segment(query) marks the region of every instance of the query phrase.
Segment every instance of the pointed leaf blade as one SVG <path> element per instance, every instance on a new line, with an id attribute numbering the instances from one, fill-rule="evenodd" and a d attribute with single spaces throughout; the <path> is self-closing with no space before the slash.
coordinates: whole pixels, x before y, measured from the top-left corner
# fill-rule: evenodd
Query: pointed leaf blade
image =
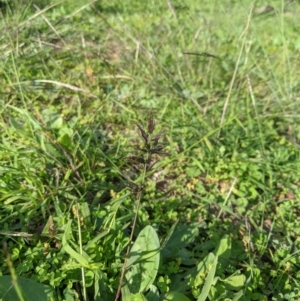
<path id="1" fill-rule="evenodd" d="M 159 264 L 160 256 L 159 249 L 160 251 L 160 246 L 158 237 L 154 229 L 149 224 L 141 231 L 131 250 L 129 254 L 129 258 L 126 267 L 128 270 L 125 276 L 127 280 L 127 284 L 131 293 L 134 294 L 145 292 L 155 280 L 157 273 Z"/>

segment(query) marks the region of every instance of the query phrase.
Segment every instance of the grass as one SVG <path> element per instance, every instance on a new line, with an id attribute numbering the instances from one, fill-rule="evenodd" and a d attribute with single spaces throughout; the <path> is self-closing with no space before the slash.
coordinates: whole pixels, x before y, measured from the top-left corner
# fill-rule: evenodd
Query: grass
<path id="1" fill-rule="evenodd" d="M 299 55 L 300 43 L 297 24 L 300 7 L 297 1 L 269 1 L 269 7 L 262 1 L 115 1 L 39 1 L 29 4 L 25 1 L 1 1 L 0 70 L 1 137 L 0 154 L 0 249 L 0 299 L 9 300 L 55 300 L 115 300 L 120 282 L 120 300 L 243 300 L 300 300 L 299 250 L 300 223 L 299 218 L 299 138 Z M 164 129 L 161 136 L 165 155 L 158 155 L 156 164 L 152 165 L 139 151 L 139 133 L 146 144 L 144 128 L 152 135 L 149 112 L 153 112 L 157 133 Z"/>

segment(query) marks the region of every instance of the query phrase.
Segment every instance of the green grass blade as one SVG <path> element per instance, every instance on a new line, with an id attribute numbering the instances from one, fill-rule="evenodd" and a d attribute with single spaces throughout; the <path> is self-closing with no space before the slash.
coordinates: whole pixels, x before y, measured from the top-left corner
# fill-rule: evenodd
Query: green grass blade
<path id="1" fill-rule="evenodd" d="M 218 257 L 216 256 L 214 260 L 214 262 L 211 267 L 205 280 L 205 282 L 202 290 L 201 293 L 198 298 L 197 301 L 205 301 L 209 294 L 211 288 L 214 282 L 214 279 L 217 265 L 218 261 Z"/>
<path id="2" fill-rule="evenodd" d="M 70 220 L 69 220 L 66 226 L 66 228 L 62 238 L 62 245 L 66 252 L 79 263 L 83 266 L 85 267 L 88 266 L 89 263 L 88 263 L 87 259 L 86 259 L 72 248 L 70 246 L 67 241 L 67 237 L 69 237 L 71 232 L 71 225 L 72 221 Z"/>

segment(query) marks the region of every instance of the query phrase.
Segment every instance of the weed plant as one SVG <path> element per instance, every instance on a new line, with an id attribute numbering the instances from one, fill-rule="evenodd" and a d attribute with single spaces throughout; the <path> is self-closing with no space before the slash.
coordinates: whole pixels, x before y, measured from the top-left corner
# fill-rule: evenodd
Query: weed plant
<path id="1" fill-rule="evenodd" d="M 156 128 L 155 122 L 153 116 L 152 110 L 149 114 L 147 125 L 147 129 L 145 131 L 140 124 L 137 123 L 138 133 L 140 137 L 141 141 L 141 146 L 137 146 L 135 154 L 131 154 L 126 158 L 132 168 L 134 173 L 137 178 L 138 184 L 131 180 L 133 179 L 128 179 L 128 185 L 130 189 L 132 194 L 135 198 L 136 204 L 136 211 L 133 222 L 128 246 L 120 278 L 118 289 L 115 300 L 118 300 L 121 290 L 126 267 L 127 265 L 127 261 L 130 250 L 130 245 L 133 239 L 134 232 L 139 211 L 142 194 L 148 178 L 158 160 L 156 155 L 161 155 L 166 154 L 162 151 L 165 147 L 162 143 L 158 143 L 162 137 L 162 135 L 164 130 L 159 131 L 158 133 L 154 134 L 155 126 Z"/>
<path id="2" fill-rule="evenodd" d="M 298 300 L 300 296 L 299 251 L 300 247 L 299 196 L 300 159 L 299 142 L 300 133 L 299 118 L 299 1 L 270 0 L 267 5 L 261 1 L 192 1 L 80 1 L 13 1 L 0 1 L 0 245 L 0 300 L 30 300 L 104 301 L 117 299 L 123 300 L 198 300 Z M 152 108 L 159 123 L 156 129 L 151 112 L 145 126 L 137 125 L 140 141 L 129 154 L 134 121 L 143 119 Z"/>

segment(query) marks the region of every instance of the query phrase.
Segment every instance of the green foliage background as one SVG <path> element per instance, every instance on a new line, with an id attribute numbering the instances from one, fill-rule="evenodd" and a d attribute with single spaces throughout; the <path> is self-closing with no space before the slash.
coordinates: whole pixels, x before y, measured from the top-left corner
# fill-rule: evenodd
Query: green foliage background
<path id="1" fill-rule="evenodd" d="M 124 158 L 135 153 L 137 137 L 135 123 L 146 124 L 149 112 L 152 108 L 159 129 L 165 128 L 166 156 L 162 156 L 156 167 L 156 171 L 148 180 L 139 211 L 135 237 L 150 224 L 158 235 L 161 244 L 171 234 L 160 254 L 160 265 L 152 288 L 145 294 L 148 301 L 159 292 L 161 299 L 172 300 L 183 298 L 179 293 L 192 300 L 199 300 L 210 270 L 202 267 L 206 261 L 213 265 L 221 247 L 226 250 L 217 265 L 208 296 L 209 300 L 296 300 L 300 299 L 299 282 L 299 179 L 300 175 L 299 146 L 300 133 L 299 120 L 299 17 L 300 9 L 298 1 L 170 1 L 104 1 L 1 1 L 0 46 L 0 239 L 4 248 L 0 250 L 1 275 L 17 275 L 51 287 L 56 300 L 114 300 L 135 209 L 135 202 L 126 186 L 126 178 L 132 175 L 132 169 Z M 83 285 L 87 291 L 87 298 L 82 295 Z M 86 283 L 82 283 L 83 265 Z"/>

